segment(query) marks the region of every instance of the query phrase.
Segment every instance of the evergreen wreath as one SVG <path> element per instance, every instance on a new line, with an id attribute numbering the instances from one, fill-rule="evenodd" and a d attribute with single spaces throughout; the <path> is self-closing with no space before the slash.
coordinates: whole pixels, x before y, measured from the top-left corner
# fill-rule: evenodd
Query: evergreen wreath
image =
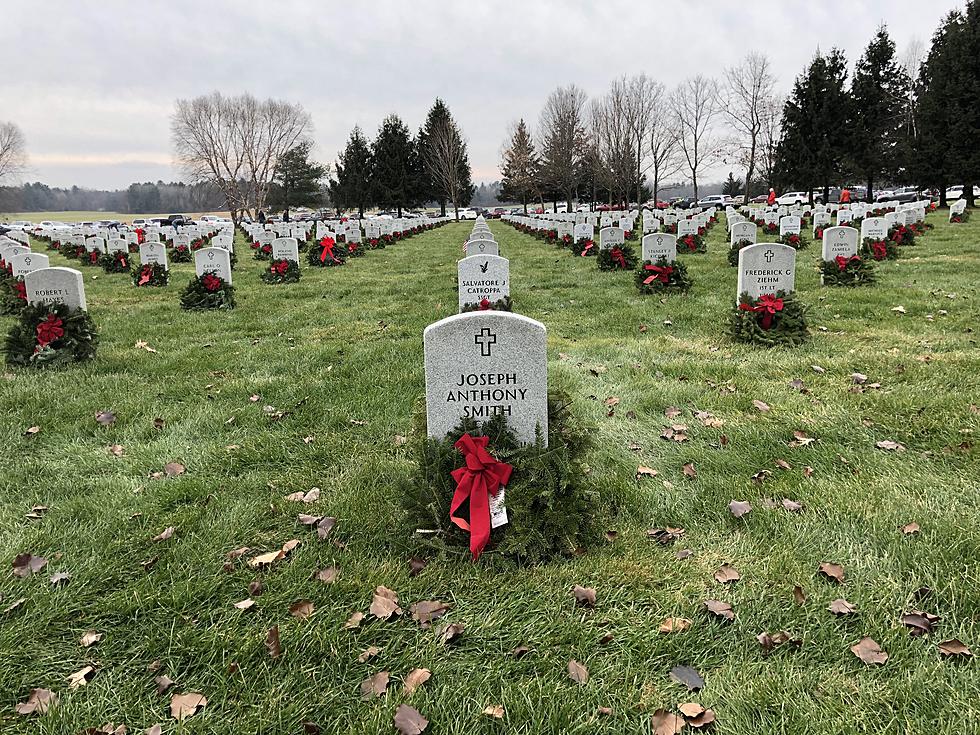
<path id="1" fill-rule="evenodd" d="M 170 256 L 170 262 L 183 263 L 190 262 L 192 259 L 192 255 L 188 246 L 184 245 L 175 246 Z"/>
<path id="2" fill-rule="evenodd" d="M 70 243 L 66 243 L 60 250 L 61 254 L 66 258 L 72 260 L 80 260 L 85 256 L 86 248 L 82 245 L 71 245 Z"/>
<path id="3" fill-rule="evenodd" d="M 101 259 L 103 255 L 102 251 L 98 250 L 89 250 L 85 249 L 82 254 L 79 255 L 79 261 L 82 265 L 89 266 L 97 266 L 101 265 Z"/>
<path id="4" fill-rule="evenodd" d="M 169 272 L 161 263 L 146 263 L 132 268 L 132 276 L 133 284 L 138 287 L 148 286 L 153 287 L 160 287 L 168 285 L 169 281 Z"/>
<path id="5" fill-rule="evenodd" d="M 9 276 L 0 278 L 0 315 L 17 315 L 27 304 L 26 288 L 23 277 L 17 277 Z"/>
<path id="6" fill-rule="evenodd" d="M 504 297 L 492 302 L 485 298 L 478 302 L 467 303 L 460 309 L 460 313 L 464 313 L 474 311 L 484 311 L 488 310 L 503 311 L 513 311 L 512 302 L 509 296 Z"/>
<path id="7" fill-rule="evenodd" d="M 868 261 L 857 255 L 848 258 L 838 256 L 832 260 L 821 262 L 822 284 L 826 286 L 848 286 L 871 285 L 875 280 L 874 266 Z"/>
<path id="8" fill-rule="evenodd" d="M 808 240 L 803 235 L 802 233 L 788 233 L 781 236 L 780 235 L 779 242 L 785 245 L 789 245 L 798 251 L 806 248 L 809 244 Z"/>
<path id="9" fill-rule="evenodd" d="M 679 254 L 702 254 L 707 252 L 706 242 L 702 236 L 698 234 L 687 234 L 677 239 L 677 250 Z"/>
<path id="10" fill-rule="evenodd" d="M 359 241 L 353 241 L 345 243 L 346 254 L 346 258 L 353 258 L 363 256 L 365 251 L 363 242 Z"/>
<path id="11" fill-rule="evenodd" d="M 207 273 L 200 277 L 194 277 L 187 285 L 183 291 L 180 298 L 182 309 L 189 310 L 230 309 L 235 307 L 234 286 L 218 276 L 211 273 Z"/>
<path id="12" fill-rule="evenodd" d="M 731 246 L 727 254 L 727 261 L 730 266 L 737 267 L 739 254 L 740 250 L 756 243 L 749 240 L 739 240 Z"/>
<path id="13" fill-rule="evenodd" d="M 767 222 L 763 221 L 761 226 L 762 228 L 762 233 L 768 235 L 777 235 L 779 231 L 779 227 L 778 223 L 771 222 Z"/>
<path id="14" fill-rule="evenodd" d="M 298 262 L 288 259 L 272 260 L 269 268 L 264 270 L 261 275 L 262 281 L 268 284 L 293 283 L 299 281 L 301 274 Z"/>
<path id="15" fill-rule="evenodd" d="M 620 270 L 635 270 L 639 260 L 634 248 L 630 245 L 625 243 L 622 245 L 617 245 L 607 249 L 600 249 L 597 255 L 597 263 L 599 270 L 603 271 Z"/>
<path id="16" fill-rule="evenodd" d="M 492 531 L 486 550 L 518 563 L 539 563 L 570 554 L 594 541 L 598 537 L 603 509 L 599 507 L 599 494 L 586 483 L 587 476 L 581 463 L 588 443 L 588 434 L 575 420 L 569 409 L 570 401 L 565 394 L 555 391 L 548 396 L 549 430 L 547 448 L 541 441 L 521 447 L 501 414 L 480 426 L 472 419 L 465 419 L 443 440 L 426 437 L 424 410 L 417 411 L 415 438 L 411 447 L 416 462 L 412 474 L 401 481 L 400 494 L 406 514 L 406 529 L 423 529 L 431 533 L 416 536 L 420 543 L 463 557 L 469 557 L 469 535 L 450 521 L 450 508 L 456 485 L 451 472 L 465 465 L 465 459 L 454 445 L 464 433 L 489 437 L 488 450 L 499 461 L 511 465 L 513 470 L 506 488 L 505 504 L 509 519 L 507 524 Z M 464 504 L 461 515 L 468 518 L 468 507 Z"/>
<path id="17" fill-rule="evenodd" d="M 310 266 L 317 267 L 336 267 L 344 264 L 347 257 L 347 248 L 343 245 L 336 242 L 333 238 L 326 236 L 316 243 L 307 252 L 307 262 Z"/>
<path id="18" fill-rule="evenodd" d="M 565 234 L 557 243 L 558 247 L 562 248 L 571 249 L 574 243 L 574 239 L 572 235 Z"/>
<path id="19" fill-rule="evenodd" d="M 637 231 L 633 230 L 625 230 L 624 233 L 624 239 L 627 241 L 637 241 L 638 237 Z"/>
<path id="20" fill-rule="evenodd" d="M 21 310 L 17 323 L 13 325 L 6 337 L 4 347 L 6 362 L 10 366 L 41 367 L 54 366 L 94 359 L 98 343 L 98 332 L 89 314 L 81 309 L 73 309 L 64 304 L 35 304 L 24 306 Z"/>
<path id="21" fill-rule="evenodd" d="M 814 241 L 822 241 L 823 237 L 824 229 L 826 229 L 822 225 L 813 229 L 813 237 Z"/>
<path id="22" fill-rule="evenodd" d="M 891 260 L 895 260 L 899 258 L 900 252 L 898 244 L 890 239 L 882 240 L 868 237 L 863 240 L 860 252 L 863 255 L 876 261 Z"/>
<path id="23" fill-rule="evenodd" d="M 572 245 L 571 248 L 572 252 L 577 256 L 593 256 L 597 255 L 597 248 L 594 242 L 591 238 L 581 238 Z"/>
<path id="24" fill-rule="evenodd" d="M 912 246 L 916 244 L 914 231 L 910 228 L 903 224 L 895 224 L 889 230 L 888 235 L 888 239 L 900 246 Z"/>
<path id="25" fill-rule="evenodd" d="M 119 251 L 115 251 L 110 253 L 103 253 L 99 258 L 99 263 L 105 272 L 110 274 L 115 273 L 129 273 L 131 268 L 131 259 L 128 252 Z"/>
<path id="26" fill-rule="evenodd" d="M 686 267 L 681 261 L 677 260 L 670 262 L 661 257 L 656 263 L 646 260 L 636 274 L 635 281 L 640 294 L 649 295 L 686 292 L 692 285 L 687 273 Z"/>
<path id="27" fill-rule="evenodd" d="M 775 294 L 763 295 L 757 299 L 753 299 L 746 293 L 741 294 L 738 305 L 734 307 L 730 316 L 729 335 L 737 341 L 770 347 L 777 346 L 797 346 L 807 341 L 809 337 L 805 315 L 805 308 L 797 299 L 794 292 L 789 294 L 781 290 Z"/>
<path id="28" fill-rule="evenodd" d="M 949 217 L 949 223 L 954 224 L 959 224 L 964 223 L 969 220 L 970 214 L 968 210 L 963 210 L 965 211 L 959 213 L 953 214 Z"/>
<path id="29" fill-rule="evenodd" d="M 255 248 L 253 256 L 255 260 L 270 261 L 272 258 L 272 244 L 260 244 L 259 247 Z"/>

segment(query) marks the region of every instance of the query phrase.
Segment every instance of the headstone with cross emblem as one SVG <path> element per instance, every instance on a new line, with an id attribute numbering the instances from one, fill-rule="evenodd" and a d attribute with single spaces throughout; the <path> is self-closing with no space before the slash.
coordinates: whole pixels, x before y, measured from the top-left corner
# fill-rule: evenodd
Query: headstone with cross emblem
<path id="1" fill-rule="evenodd" d="M 773 294 L 779 291 L 792 292 L 795 287 L 795 269 L 796 251 L 792 246 L 775 243 L 762 243 L 744 247 L 739 251 L 738 266 L 737 292 L 739 296 L 747 292 L 750 298 L 757 299 L 762 295 Z"/>
<path id="2" fill-rule="evenodd" d="M 219 248 L 208 247 L 195 252 L 195 260 L 196 276 L 203 277 L 206 273 L 211 273 L 221 278 L 228 284 L 232 284 L 232 274 L 229 251 Z"/>
<path id="3" fill-rule="evenodd" d="M 427 327 L 423 334 L 425 373 L 427 432 L 430 437 L 443 438 L 467 417 L 481 424 L 498 415 L 503 415 L 518 439 L 524 443 L 533 443 L 539 435 L 546 445 L 548 426 L 546 329 L 544 325 L 527 317 L 503 311 L 473 311 L 446 318 Z"/>
<path id="4" fill-rule="evenodd" d="M 158 240 L 156 241 L 147 241 L 139 245 L 139 251 L 141 264 L 145 265 L 155 263 L 163 266 L 166 271 L 169 267 L 165 244 Z"/>
<path id="5" fill-rule="evenodd" d="M 49 256 L 39 253 L 34 253 L 28 250 L 12 257 L 10 263 L 12 270 L 12 276 L 17 277 L 22 276 L 32 271 L 49 267 Z"/>
<path id="6" fill-rule="evenodd" d="M 848 226 L 826 228 L 823 232 L 822 251 L 822 257 L 824 261 L 832 261 L 837 257 L 850 258 L 858 253 L 859 234 L 857 229 Z"/>
<path id="7" fill-rule="evenodd" d="M 656 264 L 659 260 L 663 259 L 668 262 L 672 262 L 676 261 L 677 250 L 676 247 L 676 236 L 668 233 L 652 233 L 644 236 L 642 240 L 642 260 Z"/>
<path id="8" fill-rule="evenodd" d="M 509 297 L 509 261 L 505 258 L 494 255 L 474 255 L 458 260 L 458 287 L 459 309 L 461 313 L 466 306 L 479 305 L 484 299 L 491 305 L 496 301 Z"/>

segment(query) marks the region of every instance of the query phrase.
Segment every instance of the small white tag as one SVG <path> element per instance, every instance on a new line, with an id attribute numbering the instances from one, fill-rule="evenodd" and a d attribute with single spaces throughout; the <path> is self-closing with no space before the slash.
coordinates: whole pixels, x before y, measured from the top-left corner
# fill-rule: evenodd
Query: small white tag
<path id="1" fill-rule="evenodd" d="M 491 528 L 496 528 L 508 523 L 508 517 L 505 505 L 505 487 L 501 486 L 495 496 L 491 496 L 490 503 Z"/>

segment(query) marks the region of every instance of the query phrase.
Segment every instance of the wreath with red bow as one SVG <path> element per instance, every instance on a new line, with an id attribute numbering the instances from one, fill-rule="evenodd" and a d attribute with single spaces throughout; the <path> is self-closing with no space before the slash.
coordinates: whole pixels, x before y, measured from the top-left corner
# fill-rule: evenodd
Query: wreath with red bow
<path id="1" fill-rule="evenodd" d="M 741 240 L 732 244 L 727 254 L 727 261 L 730 266 L 737 267 L 739 254 L 740 250 L 751 245 L 756 244 L 748 240 Z"/>
<path id="2" fill-rule="evenodd" d="M 597 255 L 598 245 L 590 238 L 581 238 L 570 247 L 572 251 L 576 256 L 587 257 Z"/>
<path id="3" fill-rule="evenodd" d="M 479 302 L 467 303 L 460 309 L 460 313 L 475 311 L 487 311 L 491 310 L 498 311 L 507 311 L 509 312 L 513 310 L 511 298 L 506 296 L 491 302 L 489 299 L 484 298 Z"/>
<path id="4" fill-rule="evenodd" d="M 888 239 L 900 246 L 912 246 L 916 244 L 915 239 L 915 233 L 913 229 L 903 224 L 895 224 L 889 230 Z"/>
<path id="5" fill-rule="evenodd" d="M 345 242 L 344 247 L 346 251 L 346 256 L 348 259 L 363 256 L 365 251 L 363 242 L 359 240 L 357 241 Z"/>
<path id="6" fill-rule="evenodd" d="M 190 262 L 192 259 L 192 255 L 188 246 L 182 244 L 174 247 L 169 257 L 170 262 L 181 263 Z"/>
<path id="7" fill-rule="evenodd" d="M 738 304 L 733 310 L 730 317 L 729 334 L 737 341 L 768 346 L 796 346 L 804 343 L 810 338 L 805 317 L 805 308 L 797 299 L 794 293 L 780 291 L 774 294 L 765 294 L 756 299 L 751 298 L 746 292 L 741 295 Z"/>
<path id="8" fill-rule="evenodd" d="M 129 273 L 131 268 L 131 259 L 128 251 L 115 251 L 102 254 L 99 258 L 99 262 L 105 272 L 110 274 L 115 273 Z"/>
<path id="9" fill-rule="evenodd" d="M 234 286 L 213 273 L 207 273 L 202 276 L 193 278 L 187 285 L 181 294 L 180 300 L 182 309 L 189 310 L 230 309 L 235 307 Z"/>
<path id="10" fill-rule="evenodd" d="M 678 254 L 702 254 L 707 252 L 705 239 L 700 234 L 688 234 L 678 238 L 676 243 Z"/>
<path id="11" fill-rule="evenodd" d="M 639 293 L 645 295 L 652 295 L 670 293 L 683 293 L 690 289 L 691 282 L 688 276 L 686 267 L 679 259 L 669 263 L 665 258 L 661 258 L 656 263 L 646 260 L 636 272 L 635 281 Z"/>
<path id="12" fill-rule="evenodd" d="M 87 248 L 83 248 L 81 254 L 79 254 L 79 261 L 81 265 L 88 266 L 101 266 L 101 259 L 105 253 L 98 249 L 88 250 Z"/>
<path id="13" fill-rule="evenodd" d="M 832 260 L 821 262 L 822 284 L 826 286 L 855 286 L 872 284 L 876 278 L 873 264 L 857 255 L 847 258 L 838 256 Z"/>
<path id="14" fill-rule="evenodd" d="M 571 249 L 574 243 L 574 239 L 572 235 L 565 234 L 557 243 L 559 247 Z"/>
<path id="15" fill-rule="evenodd" d="M 4 345 L 5 358 L 8 365 L 30 367 L 45 367 L 94 359 L 98 343 L 98 334 L 93 321 L 85 310 L 73 309 L 63 304 L 35 304 L 23 306 L 17 322 L 7 334 Z"/>
<path id="16" fill-rule="evenodd" d="M 272 259 L 272 244 L 260 244 L 259 247 L 255 248 L 253 257 L 257 260 L 268 261 Z"/>
<path id="17" fill-rule="evenodd" d="M 772 222 L 765 222 L 763 219 L 761 226 L 763 234 L 770 235 L 777 235 L 779 231 L 779 227 L 778 223 Z"/>
<path id="18" fill-rule="evenodd" d="M 0 278 L 0 315 L 14 315 L 19 313 L 27 304 L 26 287 L 22 276 L 15 277 L 11 276 Z"/>
<path id="19" fill-rule="evenodd" d="M 785 245 L 789 245 L 798 251 L 807 248 L 809 244 L 808 240 L 800 233 L 787 233 L 779 237 L 779 242 Z"/>
<path id="20" fill-rule="evenodd" d="M 161 263 L 145 263 L 133 268 L 132 273 L 133 284 L 138 287 L 162 287 L 168 285 L 169 281 L 169 272 Z"/>
<path id="21" fill-rule="evenodd" d="M 312 245 L 307 252 L 307 263 L 314 267 L 334 267 L 343 265 L 350 254 L 346 244 L 337 242 L 333 237 L 325 236 Z"/>
<path id="22" fill-rule="evenodd" d="M 861 248 L 861 254 L 865 257 L 876 261 L 891 260 L 898 260 L 900 253 L 898 244 L 889 238 L 884 240 L 873 238 L 864 238 Z"/>
<path id="23" fill-rule="evenodd" d="M 605 249 L 600 249 L 597 255 L 597 263 L 599 270 L 603 271 L 620 270 L 634 270 L 638 263 L 638 258 L 634 249 L 632 246 L 624 242 L 624 244 Z"/>
<path id="24" fill-rule="evenodd" d="M 949 223 L 956 224 L 961 224 L 966 222 L 969 220 L 970 214 L 968 210 L 963 210 L 965 211 L 959 213 L 953 214 L 949 217 Z"/>
<path id="25" fill-rule="evenodd" d="M 279 259 L 271 261 L 269 267 L 262 272 L 261 277 L 262 281 L 268 284 L 295 283 L 300 280 L 301 272 L 298 262 L 288 259 Z"/>
<path id="26" fill-rule="evenodd" d="M 473 419 L 465 419 L 442 440 L 425 436 L 424 410 L 417 413 L 416 430 L 408 446 L 415 459 L 414 472 L 400 481 L 399 489 L 405 511 L 405 530 L 419 547 L 449 552 L 466 559 L 489 554 L 522 563 L 540 563 L 574 553 L 599 540 L 608 511 L 581 466 L 590 436 L 573 418 L 568 397 L 555 391 L 548 398 L 548 447 L 539 442 L 521 446 L 508 426 L 506 417 L 498 415 L 479 426 Z M 507 524 L 489 530 L 486 502 L 500 492 L 501 481 L 506 481 Z"/>

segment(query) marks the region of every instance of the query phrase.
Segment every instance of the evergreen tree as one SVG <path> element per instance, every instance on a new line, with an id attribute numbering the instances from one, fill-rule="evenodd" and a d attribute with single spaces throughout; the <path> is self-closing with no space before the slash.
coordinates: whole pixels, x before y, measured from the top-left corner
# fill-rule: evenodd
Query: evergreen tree
<path id="1" fill-rule="evenodd" d="M 525 215 L 527 212 L 527 202 L 536 190 L 540 160 L 535 151 L 534 144 L 525 122 L 521 118 L 507 147 L 504 151 L 501 167 L 503 177 L 497 197 L 499 201 L 518 201 L 522 203 Z"/>
<path id="2" fill-rule="evenodd" d="M 359 128 L 355 126 L 351 133 L 345 149 L 339 156 L 335 168 L 337 177 L 330 182 L 330 192 L 333 203 L 338 209 L 356 209 L 363 218 L 364 211 L 373 204 L 371 183 L 372 167 L 372 158 L 369 143 Z"/>
<path id="3" fill-rule="evenodd" d="M 401 217 L 403 208 L 413 206 L 416 200 L 416 188 L 414 180 L 414 144 L 408 128 L 397 115 L 391 114 L 383 121 L 372 147 L 372 189 L 374 201 L 382 208 L 396 208 L 398 217 Z"/>
<path id="4" fill-rule="evenodd" d="M 284 209 L 287 220 L 290 206 L 318 206 L 322 201 L 323 192 L 321 182 L 328 172 L 325 167 L 309 160 L 311 142 L 303 142 L 285 153 L 278 162 L 273 172 L 272 183 L 267 202 L 273 210 Z"/>
<path id="5" fill-rule="evenodd" d="M 729 172 L 728 177 L 723 186 L 722 193 L 728 196 L 735 197 L 741 194 L 743 190 L 743 184 L 741 179 L 735 178 L 732 172 Z"/>
<path id="6" fill-rule="evenodd" d="M 867 201 L 873 201 L 873 183 L 895 177 L 899 168 L 898 155 L 901 149 L 904 133 L 907 75 L 895 57 L 895 45 L 889 36 L 885 26 L 881 26 L 857 63 L 851 86 L 851 114 L 846 137 L 850 162 L 854 170 L 867 184 Z"/>

